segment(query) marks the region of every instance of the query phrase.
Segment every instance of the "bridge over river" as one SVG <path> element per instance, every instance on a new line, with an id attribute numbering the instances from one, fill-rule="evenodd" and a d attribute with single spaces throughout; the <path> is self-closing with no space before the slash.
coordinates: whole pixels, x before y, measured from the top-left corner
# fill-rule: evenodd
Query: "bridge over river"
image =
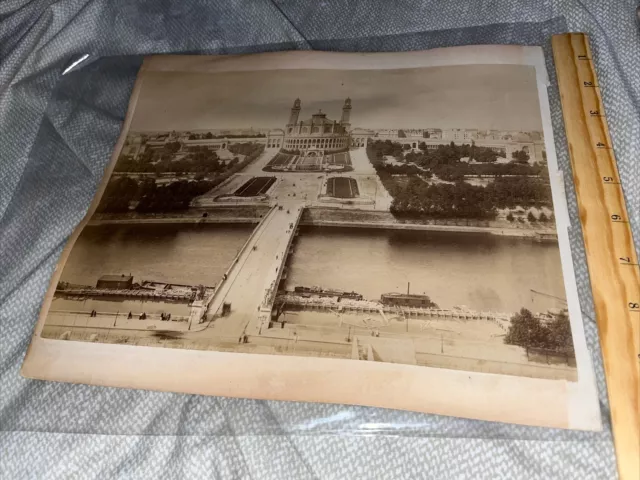
<path id="1" fill-rule="evenodd" d="M 278 284 L 282 276 L 285 261 L 299 223 L 304 206 L 302 201 L 281 202 L 272 208 L 256 228 L 239 253 L 212 297 L 208 301 L 206 323 L 199 332 L 197 325 L 192 326 L 190 335 L 198 338 L 207 337 L 216 337 L 228 340 L 239 339 L 244 335 L 255 335 L 260 332 L 262 324 L 269 321 Z M 222 316 L 224 304 L 230 304 L 230 312 Z"/>

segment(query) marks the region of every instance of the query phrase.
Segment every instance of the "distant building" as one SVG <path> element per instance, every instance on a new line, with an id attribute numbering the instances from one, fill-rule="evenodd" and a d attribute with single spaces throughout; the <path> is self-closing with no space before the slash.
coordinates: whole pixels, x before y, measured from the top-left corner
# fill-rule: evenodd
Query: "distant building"
<path id="1" fill-rule="evenodd" d="M 133 284 L 133 276 L 128 276 L 124 275 L 104 275 L 99 278 L 96 285 L 96 288 L 101 289 L 131 289 Z"/>
<path id="2" fill-rule="evenodd" d="M 397 138 L 398 136 L 398 129 L 381 129 L 377 131 L 375 136 L 378 137 L 382 138 L 389 137 Z"/>
<path id="3" fill-rule="evenodd" d="M 381 295 L 381 303 L 385 305 L 402 306 L 415 307 L 434 308 L 435 304 L 430 299 L 428 295 L 398 293 L 395 292 L 391 293 L 385 293 Z"/>
<path id="4" fill-rule="evenodd" d="M 331 120 L 320 110 L 309 118 L 305 120 L 299 121 L 299 115 L 301 111 L 301 102 L 299 98 L 294 101 L 285 130 L 283 148 L 289 150 L 299 150 L 307 154 L 312 151 L 316 151 L 320 154 L 350 147 L 350 116 L 352 107 L 350 98 L 345 99 L 342 109 L 342 115 L 340 121 Z"/>
<path id="5" fill-rule="evenodd" d="M 443 134 L 441 129 L 432 128 L 428 128 L 423 130 L 423 138 L 442 139 Z"/>
<path id="6" fill-rule="evenodd" d="M 354 128 L 356 129 L 351 130 L 350 134 L 351 140 L 351 147 L 363 147 L 367 145 L 368 139 L 375 136 L 375 132 L 372 130 L 358 128 Z"/>
<path id="7" fill-rule="evenodd" d="M 470 142 L 478 138 L 478 131 L 475 129 L 447 129 L 442 131 L 442 139 L 449 141 L 453 141 L 454 143 L 461 142 Z"/>
<path id="8" fill-rule="evenodd" d="M 478 138 L 478 139 L 489 140 L 501 140 L 503 136 L 503 133 L 497 130 L 479 130 L 477 134 Z"/>
<path id="9" fill-rule="evenodd" d="M 136 159 L 139 154 L 143 145 L 143 140 L 142 136 L 138 134 L 128 135 L 125 141 L 121 154 L 130 156 Z"/>
<path id="10" fill-rule="evenodd" d="M 405 138 L 424 138 L 424 130 L 422 129 L 404 129 L 403 131 L 405 134 Z"/>

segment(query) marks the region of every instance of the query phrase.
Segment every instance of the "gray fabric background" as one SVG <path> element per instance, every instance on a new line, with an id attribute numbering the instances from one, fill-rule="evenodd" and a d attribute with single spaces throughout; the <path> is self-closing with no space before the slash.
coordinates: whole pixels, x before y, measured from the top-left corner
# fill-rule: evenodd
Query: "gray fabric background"
<path id="1" fill-rule="evenodd" d="M 589 345 L 596 365 L 605 431 L 594 433 L 551 430 L 359 407 L 240 400 L 29 381 L 20 377 L 19 370 L 50 276 L 66 239 L 86 211 L 116 141 L 141 54 L 169 52 L 192 53 L 233 53 L 291 49 L 366 50 L 407 50 L 476 43 L 544 44 L 549 54 L 548 36 L 567 30 L 589 32 L 636 242 L 640 237 L 640 189 L 638 185 L 640 144 L 640 40 L 635 22 L 635 1 L 560 0 L 408 1 L 181 1 L 35 1 L 4 0 L 0 5 L 0 478 L 258 478 L 262 479 L 429 478 L 437 479 L 480 478 L 600 479 L 616 477 L 605 389 L 580 229 L 570 232 Z M 550 88 L 550 97 L 560 165 L 569 173 L 557 88 Z M 63 69 L 86 52 L 90 58 L 72 73 L 61 76 Z M 573 186 L 566 183 L 571 215 L 578 227 Z"/>

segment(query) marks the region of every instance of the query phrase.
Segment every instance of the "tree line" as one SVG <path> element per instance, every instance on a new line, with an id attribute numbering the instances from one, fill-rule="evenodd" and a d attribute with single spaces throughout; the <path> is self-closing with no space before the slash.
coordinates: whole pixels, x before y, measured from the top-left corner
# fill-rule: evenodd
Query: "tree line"
<path id="1" fill-rule="evenodd" d="M 120 176 L 112 177 L 108 183 L 97 209 L 97 213 L 124 213 L 132 211 L 131 207 L 135 205 L 133 210 L 139 212 L 165 212 L 183 210 L 187 209 L 194 198 L 201 195 L 214 188 L 232 175 L 243 169 L 261 155 L 264 150 L 264 145 L 258 144 L 242 161 L 233 161 L 228 164 L 225 171 L 211 180 L 196 179 L 192 181 L 186 180 L 175 181 L 165 185 L 157 185 L 155 179 L 149 178 L 139 180 L 126 176 Z M 245 146 L 243 151 L 248 151 Z"/>
<path id="2" fill-rule="evenodd" d="M 205 146 L 193 146 L 188 149 L 189 153 L 176 160 L 175 155 L 181 146 L 179 142 L 167 143 L 162 149 L 148 149 L 139 156 L 137 160 L 128 155 L 122 155 L 116 164 L 114 171 L 123 173 L 127 172 L 152 173 L 160 174 L 165 173 L 195 173 L 204 176 L 223 172 L 235 166 L 239 161 L 238 156 L 225 164 L 216 153 Z M 255 143 L 248 142 L 229 145 L 228 150 L 235 154 L 249 156 L 257 152 L 262 152 L 265 146 Z"/>
<path id="3" fill-rule="evenodd" d="M 215 135 L 210 132 L 203 134 L 197 134 L 193 133 L 188 136 L 188 140 L 207 139 L 244 138 L 263 138 L 267 136 L 261 133 L 255 134 L 237 134 L 219 135 Z"/>
<path id="4" fill-rule="evenodd" d="M 476 187 L 463 182 L 452 184 L 428 184 L 417 176 L 412 176 L 405 187 L 394 186 L 390 192 L 393 198 L 390 210 L 395 216 L 417 218 L 423 217 L 436 218 L 459 218 L 492 219 L 497 216 L 496 205 L 487 196 L 483 187 Z"/>
<path id="5" fill-rule="evenodd" d="M 431 159 L 427 167 L 419 168 L 412 164 L 394 165 L 387 165 L 383 157 L 401 148 L 400 144 L 388 141 L 373 141 L 367 145 L 367 154 L 382 183 L 393 198 L 390 211 L 398 217 L 459 218 L 494 219 L 499 208 L 552 206 L 551 192 L 549 186 L 542 176 L 534 178 L 522 175 L 498 177 L 486 187 L 470 185 L 464 181 L 464 172 L 469 165 L 453 158 L 460 152 L 451 146 L 443 148 L 441 153 Z M 431 177 L 433 173 L 443 180 L 449 180 L 456 183 L 430 183 L 425 180 Z M 510 172 L 527 167 L 519 165 L 510 167 Z M 399 180 L 398 175 L 409 176 L 408 182 Z"/>
<path id="6" fill-rule="evenodd" d="M 412 150 L 409 144 L 403 144 L 389 140 L 375 140 L 368 143 L 381 157 L 390 156 L 401 162 L 414 163 L 423 167 L 433 169 L 443 165 L 454 166 L 465 171 L 460 173 L 475 175 L 539 175 L 543 169 L 543 165 L 528 165 L 529 156 L 524 150 L 517 150 L 512 153 L 512 162 L 504 164 L 494 164 L 500 155 L 507 155 L 504 151 L 497 152 L 492 148 L 478 146 L 473 142 L 469 144 L 457 145 L 453 142 L 439 145 L 435 148 L 429 148 L 425 142 L 418 142 L 418 152 Z M 480 165 L 461 161 L 464 157 L 479 163 Z"/>
<path id="7" fill-rule="evenodd" d="M 527 348 L 529 347 L 546 349 L 565 354 L 573 354 L 574 350 L 570 323 L 568 315 L 563 312 L 554 316 L 553 320 L 546 324 L 543 324 L 540 319 L 535 317 L 529 310 L 523 308 L 511 318 L 511 323 L 507 333 L 504 339 L 505 344 L 521 346 Z"/>
<path id="8" fill-rule="evenodd" d="M 183 180 L 172 182 L 166 185 L 157 185 L 155 179 L 146 178 L 140 181 L 124 176 L 114 178 L 109 182 L 97 210 L 97 213 L 125 213 L 131 211 L 131 202 L 137 202 L 133 210 L 139 212 L 164 212 L 182 210 L 186 210 L 194 198 L 207 192 L 214 186 L 214 182 L 208 181 L 191 181 Z"/>
<path id="9" fill-rule="evenodd" d="M 264 145 L 258 143 L 248 142 L 243 143 L 239 143 L 231 144 L 227 147 L 229 151 L 237 155 L 240 154 L 247 156 L 254 154 L 257 152 L 261 153 L 264 149 Z"/>
<path id="10" fill-rule="evenodd" d="M 456 145 L 453 141 L 448 144 L 441 144 L 434 148 L 429 149 L 425 142 L 419 142 L 418 145 L 420 152 L 408 152 L 405 157 L 406 160 L 417 163 L 424 166 L 431 166 L 435 164 L 451 164 L 459 161 L 464 158 L 478 162 L 486 163 L 495 162 L 504 151 L 498 152 L 491 148 L 478 146 L 473 142 L 469 144 Z M 404 149 L 407 149 L 405 144 Z"/>
<path id="11" fill-rule="evenodd" d="M 289 149 L 281 148 L 279 153 L 283 153 L 291 155 L 302 155 L 302 151 L 299 149 Z M 331 149 L 331 151 L 327 154 L 334 154 L 348 152 L 350 148 L 346 147 L 343 147 L 345 148 L 335 149 Z M 324 150 L 326 149 L 322 149 L 320 150 Z"/>

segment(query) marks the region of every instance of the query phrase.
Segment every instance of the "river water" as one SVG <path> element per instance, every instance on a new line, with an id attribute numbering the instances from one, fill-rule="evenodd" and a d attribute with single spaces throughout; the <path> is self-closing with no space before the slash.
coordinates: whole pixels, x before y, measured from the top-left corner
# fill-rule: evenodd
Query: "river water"
<path id="1" fill-rule="evenodd" d="M 182 284 L 214 286 L 220 279 L 252 232 L 253 225 L 179 224 L 141 224 L 135 225 L 106 225 L 86 227 L 78 239 L 64 268 L 60 280 L 76 284 L 95 286 L 99 277 L 105 274 L 133 274 L 135 283 L 145 280 Z M 91 311 L 126 311 L 154 313 L 166 312 L 181 315 L 188 315 L 188 309 L 184 303 L 112 299 L 95 299 L 82 301 L 58 298 L 53 302 L 52 310 Z"/>
<path id="2" fill-rule="evenodd" d="M 304 227 L 294 250 L 287 281 L 288 288 L 298 285 L 358 291 L 368 299 L 378 299 L 384 292 L 406 292 L 409 281 L 412 293 L 424 293 L 443 308 L 461 305 L 477 310 L 514 311 L 524 307 L 537 311 L 563 305 L 552 298 L 530 293 L 531 289 L 559 297 L 565 297 L 558 247 L 556 243 L 537 243 L 527 239 L 460 233 L 391 231 L 375 229 Z M 170 224 L 146 225 L 107 225 L 87 227 L 78 240 L 60 279 L 71 283 L 93 285 L 102 274 L 132 274 L 136 281 L 153 280 L 174 283 L 216 285 L 252 231 L 254 226 Z M 74 310 L 76 301 L 58 299 L 54 309 Z M 120 308 L 117 302 L 101 301 L 100 308 Z M 138 300 L 129 300 L 126 309 L 136 311 Z M 160 310 L 178 312 L 176 305 L 165 305 Z M 84 302 L 81 311 L 98 307 L 95 302 L 90 306 Z M 150 311 L 150 306 L 139 305 L 141 311 Z"/>
<path id="3" fill-rule="evenodd" d="M 490 235 L 449 232 L 417 232 L 369 229 L 305 227 L 301 232 L 289 270 L 287 288 L 298 285 L 358 291 L 368 299 L 379 299 L 383 292 L 406 292 L 409 282 L 411 293 L 426 294 L 443 309 L 463 304 L 472 309 L 511 312 L 524 307 L 537 311 L 563 306 L 562 302 L 546 296 L 532 293 L 531 289 L 561 298 L 565 297 L 558 245 L 554 243 L 538 243 L 528 239 Z"/>
<path id="4" fill-rule="evenodd" d="M 60 279 L 71 283 L 95 286 L 98 278 L 103 274 L 134 275 L 134 281 L 149 280 L 181 284 L 213 286 L 218 282 L 253 230 L 253 225 L 177 224 L 140 224 L 136 225 L 106 225 L 86 227 L 76 242 Z"/>

